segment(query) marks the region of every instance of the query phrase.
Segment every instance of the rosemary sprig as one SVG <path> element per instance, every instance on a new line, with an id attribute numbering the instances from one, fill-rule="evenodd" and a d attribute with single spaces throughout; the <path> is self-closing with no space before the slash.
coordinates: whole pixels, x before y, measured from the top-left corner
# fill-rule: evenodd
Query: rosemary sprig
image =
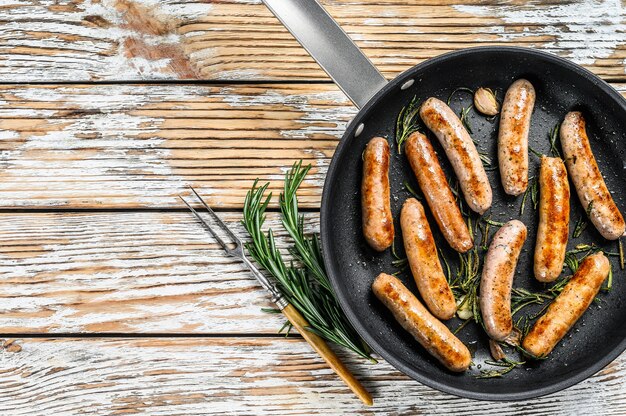
<path id="1" fill-rule="evenodd" d="M 398 151 L 401 155 L 403 144 L 413 132 L 420 131 L 418 123 L 418 117 L 420 106 L 418 102 L 417 96 L 414 96 L 412 100 L 401 110 L 396 120 L 396 125 L 395 134 Z"/>
<path id="2" fill-rule="evenodd" d="M 461 110 L 460 115 L 460 120 L 468 132 L 470 134 L 474 134 L 473 133 L 468 117 L 469 111 L 471 110 L 472 106 L 473 105 L 471 105 L 466 108 L 464 106 Z"/>
<path id="3" fill-rule="evenodd" d="M 553 157 L 557 157 L 561 158 L 561 155 L 556 144 L 556 142 L 559 136 L 560 125 L 556 124 L 550 132 L 549 134 L 550 148 L 550 152 L 552 156 Z"/>
<path id="4" fill-rule="evenodd" d="M 487 360 L 483 363 L 490 365 L 503 368 L 499 370 L 481 370 L 480 375 L 475 376 L 476 378 L 481 379 L 500 377 L 508 373 L 518 366 L 524 365 L 526 361 L 515 361 L 506 357 L 499 361 Z"/>
<path id="5" fill-rule="evenodd" d="M 492 161 L 488 154 L 484 152 L 479 152 L 479 156 L 486 171 L 492 171 L 497 169 L 497 167 L 492 164 Z"/>
<path id="6" fill-rule="evenodd" d="M 265 213 L 272 194 L 265 196 L 268 185 L 258 186 L 258 178 L 245 197 L 243 212 L 243 224 L 250 237 L 250 241 L 246 244 L 246 248 L 251 257 L 264 269 L 275 278 L 280 289 L 290 302 L 309 322 L 307 330 L 348 349 L 363 357 L 375 362 L 371 356 L 369 348 L 354 330 L 341 310 L 330 286 L 323 265 L 318 236 L 305 237 L 303 230 L 303 218 L 299 215 L 296 195 L 296 191 L 309 168 L 302 168 L 301 163 L 296 163 L 288 173 L 285 182 L 285 191 L 281 196 L 280 201 L 283 224 L 295 242 L 293 253 L 306 267 L 287 266 L 276 244 L 272 229 L 265 233 L 262 229 L 265 219 Z"/>
<path id="7" fill-rule="evenodd" d="M 592 209 L 593 205 L 593 201 L 591 201 L 588 206 L 585 212 L 585 216 L 580 216 L 576 222 L 575 225 L 573 233 L 573 238 L 578 238 L 586 228 L 588 224 L 588 219 Z"/>
<path id="8" fill-rule="evenodd" d="M 547 300 L 553 299 L 553 296 L 547 294 L 539 293 L 532 292 L 526 289 L 520 288 L 512 288 L 511 302 L 512 314 L 513 316 L 525 307 L 533 304 L 537 304 L 541 305 Z"/>

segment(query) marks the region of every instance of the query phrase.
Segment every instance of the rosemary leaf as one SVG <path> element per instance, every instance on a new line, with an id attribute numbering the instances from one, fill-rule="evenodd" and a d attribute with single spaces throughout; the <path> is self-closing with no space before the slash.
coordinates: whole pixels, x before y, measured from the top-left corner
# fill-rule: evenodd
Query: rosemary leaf
<path id="1" fill-rule="evenodd" d="M 533 206 L 535 210 L 537 208 L 538 200 L 538 181 L 536 177 L 532 177 L 529 179 L 529 183 L 526 190 L 523 195 L 522 201 L 520 207 L 520 215 L 523 215 L 528 197 L 530 195 Z"/>
<path id="2" fill-rule="evenodd" d="M 525 364 L 525 361 L 514 361 L 506 357 L 499 361 L 486 360 L 485 363 L 486 364 L 499 367 L 504 367 L 500 370 L 481 370 L 480 375 L 474 376 L 478 379 L 486 379 L 490 378 L 501 377 L 511 371 L 515 368 L 524 364 Z"/>
<path id="3" fill-rule="evenodd" d="M 403 184 L 404 188 L 408 191 L 410 195 L 417 199 L 417 200 L 422 201 L 423 199 L 422 195 L 421 195 L 406 181 L 404 181 Z"/>
<path id="4" fill-rule="evenodd" d="M 470 123 L 469 124 L 468 114 L 472 107 L 471 105 L 466 108 L 464 106 L 461 110 L 460 115 L 460 120 L 465 128 L 468 132 L 469 134 L 473 134 L 473 132 Z"/>
<path id="5" fill-rule="evenodd" d="M 528 148 L 531 152 L 532 153 L 536 156 L 540 158 L 544 155 L 543 154 L 534 149 L 532 146 L 528 146 Z"/>
<path id="6" fill-rule="evenodd" d="M 557 157 L 561 158 L 561 155 L 556 144 L 556 142 L 559 136 L 560 125 L 556 124 L 550 132 L 549 134 L 550 148 L 550 152 L 552 156 L 553 157 Z"/>
<path id="7" fill-rule="evenodd" d="M 447 105 L 450 105 L 452 97 L 458 92 L 466 92 L 472 95 L 473 98 L 474 93 L 475 92 L 471 89 L 467 87 L 459 87 L 452 91 L 447 100 Z"/>
<path id="8" fill-rule="evenodd" d="M 623 239 L 619 238 L 617 240 L 617 248 L 619 252 L 619 268 L 623 270 L 624 270 L 624 248 L 622 245 L 622 240 Z"/>
<path id="9" fill-rule="evenodd" d="M 578 220 L 576 221 L 573 233 L 573 238 L 578 238 L 586 228 L 588 224 L 588 219 L 592 209 L 593 205 L 593 201 L 591 202 L 590 202 L 585 212 L 585 215 L 578 218 Z"/>

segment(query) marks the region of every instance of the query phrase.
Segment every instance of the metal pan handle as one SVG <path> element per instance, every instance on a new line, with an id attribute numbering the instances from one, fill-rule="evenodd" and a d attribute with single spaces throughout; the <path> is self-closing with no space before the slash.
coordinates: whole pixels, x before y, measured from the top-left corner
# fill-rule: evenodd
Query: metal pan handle
<path id="1" fill-rule="evenodd" d="M 358 108 L 363 107 L 375 93 L 379 91 L 387 82 L 383 76 L 336 22 L 316 0 L 262 0 L 265 4 L 298 41 L 328 74 Z"/>

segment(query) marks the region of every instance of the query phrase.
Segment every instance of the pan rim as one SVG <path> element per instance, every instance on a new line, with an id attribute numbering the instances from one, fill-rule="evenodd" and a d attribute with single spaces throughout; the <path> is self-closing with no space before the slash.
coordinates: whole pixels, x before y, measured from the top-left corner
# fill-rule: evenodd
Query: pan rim
<path id="1" fill-rule="evenodd" d="M 511 393 L 487 393 L 471 391 L 442 383 L 409 367 L 389 352 L 370 335 L 355 312 L 350 309 L 348 300 L 344 292 L 340 291 L 338 279 L 339 274 L 335 269 L 328 253 L 332 253 L 329 240 L 326 236 L 332 227 L 331 220 L 327 214 L 332 196 L 330 178 L 336 177 L 337 161 L 344 152 L 349 151 L 347 138 L 353 134 L 356 128 L 373 107 L 385 96 L 419 71 L 444 61 L 468 54 L 498 52 L 516 52 L 550 61 L 592 82 L 605 93 L 612 97 L 624 113 L 626 113 L 626 100 L 610 85 L 590 71 L 564 58 L 546 52 L 524 47 L 510 46 L 480 46 L 446 53 L 430 59 L 408 69 L 390 81 L 369 100 L 348 125 L 336 148 L 325 178 L 320 209 L 320 233 L 325 267 L 342 309 L 355 329 L 371 348 L 395 368 L 404 374 L 425 385 L 443 392 L 470 399 L 497 401 L 515 401 L 535 398 L 557 392 L 577 384 L 598 372 L 618 357 L 626 348 L 626 337 L 611 351 L 593 364 L 566 379 L 548 386 Z"/>

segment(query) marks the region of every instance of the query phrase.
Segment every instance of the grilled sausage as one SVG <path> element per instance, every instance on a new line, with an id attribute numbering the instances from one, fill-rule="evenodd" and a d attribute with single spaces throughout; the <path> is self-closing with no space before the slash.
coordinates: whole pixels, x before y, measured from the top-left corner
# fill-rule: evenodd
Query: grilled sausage
<path id="1" fill-rule="evenodd" d="M 587 309 L 599 291 L 610 270 L 610 265 L 606 256 L 602 253 L 596 253 L 585 258 L 574 275 L 569 281 L 555 300 L 551 303 L 546 312 L 534 325 L 522 343 L 524 349 L 537 357 L 544 357 L 549 354 Z"/>
<path id="2" fill-rule="evenodd" d="M 467 370 L 471 362 L 471 355 L 467 347 L 442 323 L 429 313 L 416 297 L 396 278 L 382 272 L 375 280 L 372 286 L 372 290 L 376 296 L 392 313 L 401 326 L 413 336 L 427 351 L 451 371 L 460 372 Z"/>
<path id="3" fill-rule="evenodd" d="M 419 132 L 415 132 L 408 137 L 404 148 L 407 158 L 433 215 L 445 239 L 454 250 L 462 253 L 466 252 L 473 247 L 473 241 L 445 176 L 433 147 L 425 135 Z"/>
<path id="4" fill-rule="evenodd" d="M 460 120 L 448 105 L 436 98 L 430 97 L 420 107 L 420 117 L 428 128 L 436 135 L 453 167 L 465 199 L 471 210 L 481 214 L 490 208 L 492 201 L 492 190 L 478 152 L 473 141 Z"/>
<path id="5" fill-rule="evenodd" d="M 379 137 L 374 137 L 367 145 L 363 155 L 363 175 L 361 188 L 363 232 L 366 240 L 371 247 L 378 251 L 383 251 L 392 245 L 394 234 L 394 227 L 390 204 L 389 165 L 390 154 L 389 145 L 386 139 Z"/>
<path id="6" fill-rule="evenodd" d="M 571 178 L 583 208 L 588 212 L 590 220 L 603 237 L 609 240 L 615 240 L 624 234 L 626 225 L 622 216 L 606 186 L 591 149 L 585 126 L 585 121 L 581 112 L 569 112 L 560 127 L 560 139 L 568 172 Z"/>
<path id="7" fill-rule="evenodd" d="M 536 241 L 534 259 L 534 274 L 536 279 L 541 282 L 552 282 L 560 275 L 563 268 L 569 230 L 569 215 L 570 207 L 569 202 L 570 192 L 565 165 L 561 159 L 542 156 L 539 178 L 540 199 L 539 204 L 539 223 Z"/>
<path id="8" fill-rule="evenodd" d="M 491 338 L 497 341 L 502 341 L 511 333 L 513 326 L 511 311 L 511 291 L 515 270 L 522 247 L 526 239 L 527 233 L 525 225 L 517 220 L 512 220 L 503 225 L 494 236 L 487 253 L 482 273 L 480 285 L 480 303 L 481 313 L 486 331 Z"/>
<path id="9" fill-rule="evenodd" d="M 527 189 L 528 183 L 528 137 L 532 112 L 534 107 L 536 95 L 532 84 L 524 79 L 517 79 L 507 90 L 502 107 L 499 127 L 498 142 L 498 150 L 499 168 L 502 182 L 505 192 L 510 195 L 520 195 Z"/>
<path id="10" fill-rule="evenodd" d="M 409 198 L 404 204 L 401 211 L 401 225 L 404 245 L 411 271 L 421 296 L 431 313 L 440 319 L 446 320 L 452 318 L 456 311 L 456 305 L 454 297 L 443 271 L 438 255 L 436 246 L 422 204 L 413 198 Z"/>

